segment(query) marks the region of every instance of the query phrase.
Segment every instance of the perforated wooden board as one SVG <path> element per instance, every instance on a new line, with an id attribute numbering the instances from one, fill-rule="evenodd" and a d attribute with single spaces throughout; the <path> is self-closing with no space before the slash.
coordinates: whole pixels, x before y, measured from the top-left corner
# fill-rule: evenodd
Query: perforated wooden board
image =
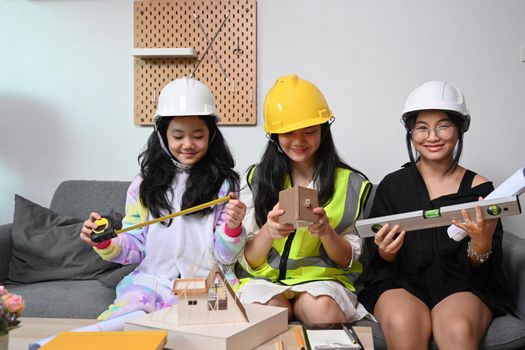
<path id="1" fill-rule="evenodd" d="M 222 125 L 256 125 L 256 0 L 137 0 L 134 4 L 134 48 L 195 48 L 198 58 L 134 58 L 134 122 L 139 125 L 151 125 L 156 108 L 157 99 L 162 87 L 175 78 L 191 75 L 198 61 L 206 50 L 208 43 L 194 15 L 198 16 L 209 41 L 212 40 L 228 13 L 229 17 L 193 76 L 209 86 L 215 97 Z M 229 82 L 223 73 L 217 59 L 221 62 Z"/>

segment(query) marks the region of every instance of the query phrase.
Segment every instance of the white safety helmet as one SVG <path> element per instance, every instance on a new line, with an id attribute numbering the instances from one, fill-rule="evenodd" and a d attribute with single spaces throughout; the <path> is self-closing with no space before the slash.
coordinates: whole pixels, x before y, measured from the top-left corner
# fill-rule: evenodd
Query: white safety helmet
<path id="1" fill-rule="evenodd" d="M 209 88 L 204 84 L 198 80 L 186 77 L 176 79 L 165 85 L 160 94 L 156 113 L 154 119 L 155 125 L 161 117 L 188 116 L 213 116 L 217 122 L 220 119 L 217 111 L 214 97 Z"/>
<path id="2" fill-rule="evenodd" d="M 464 122 L 461 132 L 467 132 L 470 122 L 470 115 L 465 103 L 465 99 L 461 91 L 455 86 L 449 83 L 442 81 L 428 81 L 421 85 L 411 92 L 406 101 L 402 114 L 402 122 L 407 128 L 407 119 L 416 112 L 424 110 L 441 110 L 451 112 L 462 118 Z"/>
<path id="3" fill-rule="evenodd" d="M 183 169 L 189 169 L 191 166 L 184 165 L 174 158 L 168 148 L 163 134 L 158 128 L 159 121 L 165 117 L 203 116 L 211 116 L 216 123 L 220 120 L 216 107 L 214 96 L 206 85 L 195 79 L 186 77 L 176 79 L 165 85 L 160 94 L 156 113 L 153 119 L 156 133 L 162 148 L 169 156 L 177 167 Z M 210 137 L 210 145 L 215 136 L 214 132 Z"/>

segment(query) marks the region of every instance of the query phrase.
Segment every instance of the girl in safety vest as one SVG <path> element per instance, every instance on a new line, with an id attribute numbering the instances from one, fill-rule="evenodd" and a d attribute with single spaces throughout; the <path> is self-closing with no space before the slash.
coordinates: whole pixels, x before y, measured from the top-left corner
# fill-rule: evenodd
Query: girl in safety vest
<path id="1" fill-rule="evenodd" d="M 244 253 L 235 270 L 241 283 L 238 293 L 242 303 L 259 303 L 287 308 L 289 317 L 308 324 L 332 322 L 349 322 L 371 315 L 358 303 L 351 274 L 361 272 L 362 267 L 358 261 L 361 251 L 361 241 L 357 234 L 351 231 L 354 222 L 361 214 L 371 187 L 366 177 L 343 162 L 336 152 L 330 129 L 333 116 L 323 95 L 315 85 L 294 75 L 290 75 L 278 79 L 265 98 L 264 107 L 264 128 L 269 138 L 265 152 L 259 164 L 251 167 L 246 174 L 246 186 L 241 186 L 241 199 L 247 206 L 247 213 L 243 224 L 249 234 Z M 295 185 L 317 189 L 320 207 L 312 209 L 318 220 L 308 226 L 295 229 L 291 224 L 280 225 L 277 220 L 285 211 L 279 207 L 279 191 Z"/>
<path id="2" fill-rule="evenodd" d="M 207 277 L 216 262 L 224 265 L 234 263 L 242 251 L 245 239 L 245 231 L 241 228 L 246 206 L 236 198 L 234 191 L 238 190 L 239 178 L 233 169 L 234 160 L 217 125 L 218 116 L 213 95 L 206 85 L 197 80 L 184 77 L 168 83 L 160 93 L 156 115 L 154 119 L 155 129 L 149 137 L 146 150 L 139 156 L 141 172 L 131 183 L 127 193 L 126 214 L 122 223 L 124 228 L 157 218 L 225 196 L 229 193 L 232 198 L 227 203 L 125 232 L 110 240 L 96 244 L 91 240 L 92 230 L 96 228 L 95 220 L 100 219 L 100 214 L 94 213 L 85 221 L 80 235 L 82 240 L 93 246 L 96 252 L 104 259 L 124 264 L 138 264 L 134 271 L 125 277 L 117 286 L 115 302 L 98 319 L 112 318 L 137 310 L 150 312 L 173 305 L 177 301 L 171 290 L 175 278 Z"/>
<path id="3" fill-rule="evenodd" d="M 360 299 L 379 321 L 389 349 L 427 349 L 432 335 L 439 349 L 478 349 L 480 341 L 495 315 L 500 315 L 509 309 L 506 282 L 501 268 L 503 231 L 499 219 L 484 220 L 479 205 L 475 217 L 470 217 L 466 211 L 461 215 L 464 222 L 452 221 L 451 231 L 457 227 L 465 231 L 464 236 L 448 236 L 447 226 L 399 233 L 399 226 L 385 225 L 370 242 L 370 263 L 365 276 L 365 288 L 360 295 Z M 462 92 L 454 86 L 442 81 L 429 81 L 417 88 L 408 96 L 402 116 L 402 121 L 406 129 L 406 142 L 411 162 L 385 177 L 378 186 L 370 216 L 376 217 L 420 210 L 429 210 L 451 205 L 475 201 L 493 191 L 493 185 L 485 178 L 459 165 L 464 133 L 469 129 L 470 117 Z"/>

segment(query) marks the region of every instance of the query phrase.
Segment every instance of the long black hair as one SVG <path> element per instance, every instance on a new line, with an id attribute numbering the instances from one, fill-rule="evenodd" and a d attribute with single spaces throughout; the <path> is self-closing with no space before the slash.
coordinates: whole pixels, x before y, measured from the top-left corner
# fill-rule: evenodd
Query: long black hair
<path id="1" fill-rule="evenodd" d="M 190 172 L 182 198 L 181 210 L 216 199 L 220 188 L 224 181 L 228 181 L 230 191 L 237 191 L 239 187 L 239 176 L 233 169 L 235 165 L 233 157 L 214 119 L 208 116 L 198 117 L 204 121 L 209 131 L 209 144 L 207 152 L 201 160 L 188 170 Z M 175 166 L 171 158 L 162 147 L 157 133 L 153 131 L 148 140 L 146 148 L 138 157 L 143 180 L 140 186 L 140 198 L 143 204 L 150 212 L 153 217 L 158 218 L 173 211 L 168 195 L 172 191 L 171 186 L 177 172 L 181 170 Z M 168 146 L 166 133 L 168 125 L 172 118 L 161 118 L 157 124 L 157 128 L 162 136 L 164 145 Z M 213 209 L 208 208 L 187 215 L 204 216 Z"/>
<path id="2" fill-rule="evenodd" d="M 268 213 L 279 200 L 278 195 L 284 186 L 284 180 L 287 175 L 291 180 L 292 167 L 288 156 L 281 151 L 279 147 L 278 134 L 271 134 L 264 153 L 260 162 L 255 169 L 257 173 L 255 186 L 257 188 L 254 200 L 255 218 L 259 227 L 262 227 L 267 220 Z M 318 197 L 320 206 L 324 206 L 329 203 L 332 198 L 335 191 L 335 180 L 334 173 L 337 166 L 357 172 L 365 178 L 367 177 L 357 170 L 351 167 L 342 160 L 335 147 L 332 136 L 329 121 L 321 125 L 321 143 L 315 155 L 316 159 L 316 168 L 312 179 L 316 188 L 318 189 Z"/>
<path id="3" fill-rule="evenodd" d="M 444 111 L 455 126 L 457 130 L 458 134 L 458 139 L 457 144 L 455 148 L 455 152 L 453 156 L 453 160 L 449 168 L 445 172 L 445 174 L 449 173 L 449 174 L 453 173 L 459 164 L 459 160 L 461 156 L 463 147 L 463 136 L 465 131 L 466 123 L 465 118 L 462 116 L 452 112 Z M 415 112 L 409 115 L 404 119 L 404 123 L 406 130 L 406 145 L 411 163 L 415 166 L 415 164 L 419 159 L 419 155 L 414 155 L 412 147 L 412 138 L 411 133 L 415 126 L 418 113 L 419 112 Z"/>

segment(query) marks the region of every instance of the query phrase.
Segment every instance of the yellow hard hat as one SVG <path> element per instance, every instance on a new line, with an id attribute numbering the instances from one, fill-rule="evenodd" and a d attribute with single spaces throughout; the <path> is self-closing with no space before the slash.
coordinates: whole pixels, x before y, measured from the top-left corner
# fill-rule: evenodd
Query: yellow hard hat
<path id="1" fill-rule="evenodd" d="M 333 115 L 322 93 L 315 85 L 308 81 L 300 78 L 296 75 L 289 75 L 278 78 L 274 85 L 267 94 L 264 103 L 263 111 L 264 117 L 264 130 L 268 133 L 284 133 L 320 124 L 327 122 Z"/>

